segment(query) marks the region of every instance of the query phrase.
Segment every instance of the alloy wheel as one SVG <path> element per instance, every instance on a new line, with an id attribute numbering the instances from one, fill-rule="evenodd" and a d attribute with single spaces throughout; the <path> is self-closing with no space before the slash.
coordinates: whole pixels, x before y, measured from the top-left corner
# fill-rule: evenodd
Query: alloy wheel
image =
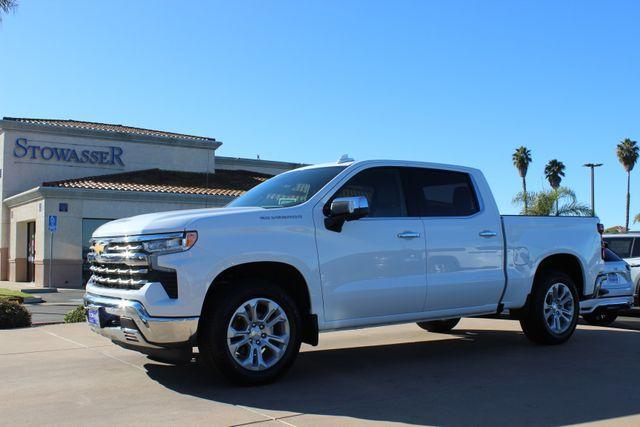
<path id="1" fill-rule="evenodd" d="M 290 340 L 290 325 L 288 317 L 282 307 L 273 300 L 266 298 L 255 298 L 245 302 L 239 306 L 232 316 L 227 329 L 227 345 L 233 360 L 243 368 L 254 371 L 261 371 L 272 367 L 283 357 Z"/>
<path id="2" fill-rule="evenodd" d="M 545 296 L 543 309 L 545 322 L 550 331 L 555 334 L 560 335 L 569 330 L 572 324 L 575 310 L 574 303 L 574 297 L 569 287 L 563 283 L 554 283 L 548 290 Z"/>

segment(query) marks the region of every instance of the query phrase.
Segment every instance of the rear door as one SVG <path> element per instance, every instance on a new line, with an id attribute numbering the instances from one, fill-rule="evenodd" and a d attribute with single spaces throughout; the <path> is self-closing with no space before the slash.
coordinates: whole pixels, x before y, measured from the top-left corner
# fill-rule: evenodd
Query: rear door
<path id="1" fill-rule="evenodd" d="M 493 310 L 497 306 L 504 288 L 502 229 L 499 214 L 496 207 L 489 204 L 484 204 L 471 176 L 467 172 L 439 169 L 429 169 L 415 168 L 412 173 L 413 190 L 416 202 L 415 206 L 424 224 L 427 250 L 427 286 L 426 311 L 458 310 L 463 313 L 468 312 Z"/>

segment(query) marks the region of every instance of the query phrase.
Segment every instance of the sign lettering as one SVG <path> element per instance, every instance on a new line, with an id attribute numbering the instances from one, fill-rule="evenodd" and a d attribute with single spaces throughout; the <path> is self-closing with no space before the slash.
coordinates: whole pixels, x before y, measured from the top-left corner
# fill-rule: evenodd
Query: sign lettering
<path id="1" fill-rule="evenodd" d="M 89 149 L 77 150 L 74 148 L 67 148 L 45 145 L 32 145 L 24 138 L 17 138 L 15 144 L 13 154 L 15 158 L 33 160 L 56 161 L 68 163 L 91 164 L 125 166 L 122 157 L 124 151 L 122 148 L 114 146 L 104 147 L 108 150 L 87 150 Z"/>

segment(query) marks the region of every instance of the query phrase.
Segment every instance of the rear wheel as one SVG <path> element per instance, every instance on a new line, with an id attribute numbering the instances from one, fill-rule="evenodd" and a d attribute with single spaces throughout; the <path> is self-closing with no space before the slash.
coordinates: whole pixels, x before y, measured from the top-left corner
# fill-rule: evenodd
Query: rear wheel
<path id="1" fill-rule="evenodd" d="M 540 272 L 540 276 L 534 285 L 534 289 L 531 295 L 528 310 L 524 317 L 520 321 L 524 334 L 532 341 L 541 344 L 559 344 L 568 340 L 575 330 L 579 315 L 579 299 L 575 284 L 571 278 L 564 273 L 555 271 Z"/>
<path id="2" fill-rule="evenodd" d="M 583 315 L 584 320 L 590 324 L 596 326 L 607 326 L 614 322 L 617 319 L 618 315 L 617 311 L 597 310 L 592 313 Z"/>
<path id="3" fill-rule="evenodd" d="M 441 320 L 429 321 L 417 322 L 417 325 L 421 328 L 426 330 L 430 332 L 441 333 L 446 333 L 451 331 L 459 322 L 461 318 L 454 318 L 452 319 Z"/>
<path id="4" fill-rule="evenodd" d="M 299 351 L 301 340 L 301 318 L 295 300 L 278 286 L 260 279 L 251 279 L 229 285 L 205 314 L 199 333 L 199 349 L 202 360 L 208 367 L 214 367 L 228 379 L 242 385 L 253 385 L 271 382 L 285 373 L 292 365 Z"/>

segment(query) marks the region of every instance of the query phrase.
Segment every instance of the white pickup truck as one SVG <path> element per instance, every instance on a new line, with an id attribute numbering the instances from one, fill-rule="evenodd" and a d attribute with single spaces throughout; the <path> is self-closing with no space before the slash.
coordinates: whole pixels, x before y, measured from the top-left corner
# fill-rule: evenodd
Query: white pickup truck
<path id="1" fill-rule="evenodd" d="M 519 320 L 525 333 L 534 343 L 561 344 L 573 334 L 580 312 L 580 303 L 598 296 L 600 272 L 603 268 L 601 230 L 597 218 L 501 216 L 483 174 L 474 168 L 405 161 L 353 161 L 300 168 L 267 180 L 223 208 L 176 211 L 143 215 L 109 222 L 94 232 L 90 257 L 92 276 L 86 286 L 85 306 L 91 328 L 121 345 L 163 358 L 191 357 L 194 345 L 198 347 L 200 359 L 237 383 L 256 384 L 274 380 L 291 366 L 302 342 L 317 345 L 318 332 L 412 322 L 429 331 L 448 332 L 462 317 L 506 313 Z M 589 304 L 589 311 L 597 308 L 598 302 Z"/>

